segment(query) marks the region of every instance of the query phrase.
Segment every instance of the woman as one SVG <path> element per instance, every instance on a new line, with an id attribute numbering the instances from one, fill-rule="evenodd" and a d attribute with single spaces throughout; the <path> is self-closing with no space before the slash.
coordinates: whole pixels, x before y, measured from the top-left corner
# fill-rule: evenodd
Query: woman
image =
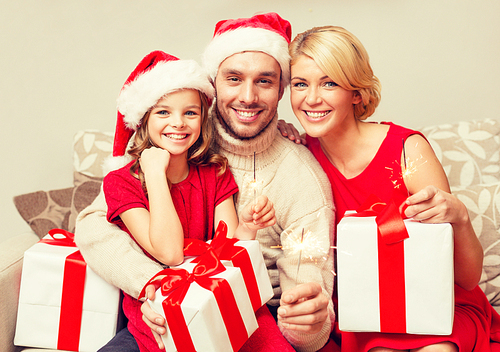
<path id="1" fill-rule="evenodd" d="M 338 223 L 346 210 L 355 210 L 371 194 L 375 194 L 383 201 L 395 200 L 396 204 L 406 204 L 405 216 L 426 223 L 450 223 L 454 229 L 455 315 L 453 333 L 449 336 L 432 336 L 401 334 L 332 332 L 332 337 L 341 347 L 342 351 L 490 351 L 490 338 L 494 333 L 500 335 L 498 325 L 500 317 L 492 308 L 484 294 L 477 285 L 481 275 L 483 251 L 471 225 L 466 206 L 451 194 L 446 176 L 430 145 L 420 133 L 389 123 L 368 123 L 363 121 L 374 112 L 380 100 L 380 82 L 373 74 L 366 51 L 357 38 L 343 28 L 328 26 L 311 29 L 298 35 L 291 43 L 289 49 L 291 57 L 291 97 L 292 109 L 305 130 L 308 147 L 318 160 L 330 179 L 337 208 L 336 217 Z M 410 177 L 402 178 L 404 162 L 413 162 L 420 160 L 418 169 Z"/>

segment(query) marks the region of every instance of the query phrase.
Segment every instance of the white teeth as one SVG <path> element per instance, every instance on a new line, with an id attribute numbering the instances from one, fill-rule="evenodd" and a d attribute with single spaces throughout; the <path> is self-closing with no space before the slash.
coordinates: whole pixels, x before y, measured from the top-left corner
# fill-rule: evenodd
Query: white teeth
<path id="1" fill-rule="evenodd" d="M 187 135 L 185 134 L 165 134 L 166 137 L 171 139 L 182 140 L 180 139 L 185 139 Z"/>
<path id="2" fill-rule="evenodd" d="M 314 118 L 320 118 L 328 114 L 331 111 L 317 112 L 305 111 L 305 112 L 309 117 Z"/>
<path id="3" fill-rule="evenodd" d="M 238 113 L 240 115 L 244 117 L 252 117 L 256 115 L 258 113 L 256 112 L 248 112 L 244 111 L 236 110 Z"/>

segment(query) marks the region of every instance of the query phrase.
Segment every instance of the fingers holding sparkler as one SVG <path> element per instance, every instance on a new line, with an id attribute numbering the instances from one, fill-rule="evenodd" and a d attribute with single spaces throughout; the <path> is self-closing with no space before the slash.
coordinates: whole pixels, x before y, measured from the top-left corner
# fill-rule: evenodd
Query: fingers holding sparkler
<path id="1" fill-rule="evenodd" d="M 265 195 L 260 195 L 256 200 L 255 205 L 251 206 L 253 213 L 253 223 L 258 226 L 262 228 L 274 225 L 276 223 L 276 219 L 274 205 Z"/>
<path id="2" fill-rule="evenodd" d="M 280 307 L 278 310 L 278 320 L 281 325 L 287 329 L 301 331 L 313 334 L 321 330 L 325 321 L 328 317 L 328 312 L 327 310 L 329 299 L 323 292 L 320 284 L 316 282 L 308 282 L 295 287 L 282 293 L 280 301 Z"/>

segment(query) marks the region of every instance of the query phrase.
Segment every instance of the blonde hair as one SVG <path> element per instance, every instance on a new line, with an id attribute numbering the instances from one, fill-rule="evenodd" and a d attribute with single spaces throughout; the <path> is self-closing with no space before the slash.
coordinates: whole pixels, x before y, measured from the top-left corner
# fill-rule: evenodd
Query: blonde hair
<path id="1" fill-rule="evenodd" d="M 331 26 L 313 28 L 297 35 L 289 46 L 292 66 L 301 55 L 305 55 L 313 59 L 320 69 L 339 86 L 347 90 L 356 91 L 360 94 L 361 102 L 354 106 L 354 116 L 362 121 L 373 114 L 381 99 L 380 93 L 381 87 L 379 79 L 374 76 L 366 49 L 356 37 L 348 31 L 341 27 Z"/>
<path id="2" fill-rule="evenodd" d="M 199 137 L 195 143 L 188 149 L 188 163 L 194 165 L 203 166 L 213 164 L 219 165 L 219 175 L 223 174 L 226 170 L 227 166 L 227 159 L 222 155 L 214 152 L 213 143 L 213 125 L 210 120 L 208 112 L 210 107 L 208 98 L 202 92 L 198 91 L 201 103 L 201 132 Z M 153 107 L 151 107 L 145 114 L 135 134 L 133 143 L 128 152 L 135 160 L 130 169 L 131 174 L 135 177 L 138 177 L 141 182 L 144 191 L 147 197 L 147 188 L 145 182 L 144 175 L 140 167 L 139 158 L 141 154 L 144 150 L 154 146 L 150 138 L 147 126 L 150 115 Z"/>

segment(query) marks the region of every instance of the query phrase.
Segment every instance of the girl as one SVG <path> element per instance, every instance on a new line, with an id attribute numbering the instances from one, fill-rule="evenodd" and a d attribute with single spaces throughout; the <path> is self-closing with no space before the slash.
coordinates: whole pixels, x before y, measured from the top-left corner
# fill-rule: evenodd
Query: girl
<path id="1" fill-rule="evenodd" d="M 291 57 L 291 97 L 292 109 L 307 133 L 307 145 L 320 163 L 330 179 L 336 204 L 337 224 L 347 210 L 354 210 L 371 194 L 375 194 L 383 201 L 395 200 L 396 204 L 404 203 L 408 206 L 405 212 L 406 216 L 424 223 L 451 223 L 454 231 L 455 261 L 455 316 L 453 332 L 450 336 L 429 336 L 402 334 L 364 333 L 350 333 L 335 331 L 332 335 L 343 351 L 490 351 L 490 338 L 499 331 L 496 325 L 500 318 L 493 309 L 477 284 L 481 276 L 482 258 L 482 248 L 474 232 L 465 206 L 451 194 L 445 174 L 431 147 L 420 133 L 389 123 L 365 123 L 365 119 L 374 113 L 380 99 L 380 83 L 373 74 L 366 51 L 357 38 L 343 28 L 328 26 L 311 29 L 298 35 L 291 43 L 289 49 Z M 406 159 L 411 162 L 421 158 L 425 161 L 411 177 L 403 179 L 402 174 L 392 175 L 390 169 L 403 164 L 403 140 Z M 394 188 L 393 180 L 402 186 Z"/>
<path id="2" fill-rule="evenodd" d="M 228 226 L 228 235 L 243 239 L 254 239 L 257 230 L 275 224 L 274 205 L 264 196 L 258 197 L 255 203 L 247 205 L 238 219 L 232 197 L 238 189 L 224 157 L 213 153 L 210 147 L 211 133 L 208 109 L 214 94 L 213 87 L 200 67 L 193 61 L 181 60 L 160 51 L 155 51 L 146 56 L 132 73 L 123 87 L 118 100 L 118 119 L 113 150 L 113 163 L 123 163 L 125 151 L 130 138 L 135 131 L 133 144 L 128 152 L 133 160 L 124 166 L 106 175 L 102 184 L 108 207 L 107 221 L 117 224 L 131 235 L 147 255 L 166 265 L 174 265 L 182 263 L 184 238 L 195 238 L 205 241 L 212 237 L 215 225 L 222 219 Z M 159 349 L 150 331 L 142 320 L 139 301 L 125 294 L 123 308 L 129 320 L 128 329 L 136 339 L 141 351 L 150 351 Z"/>

